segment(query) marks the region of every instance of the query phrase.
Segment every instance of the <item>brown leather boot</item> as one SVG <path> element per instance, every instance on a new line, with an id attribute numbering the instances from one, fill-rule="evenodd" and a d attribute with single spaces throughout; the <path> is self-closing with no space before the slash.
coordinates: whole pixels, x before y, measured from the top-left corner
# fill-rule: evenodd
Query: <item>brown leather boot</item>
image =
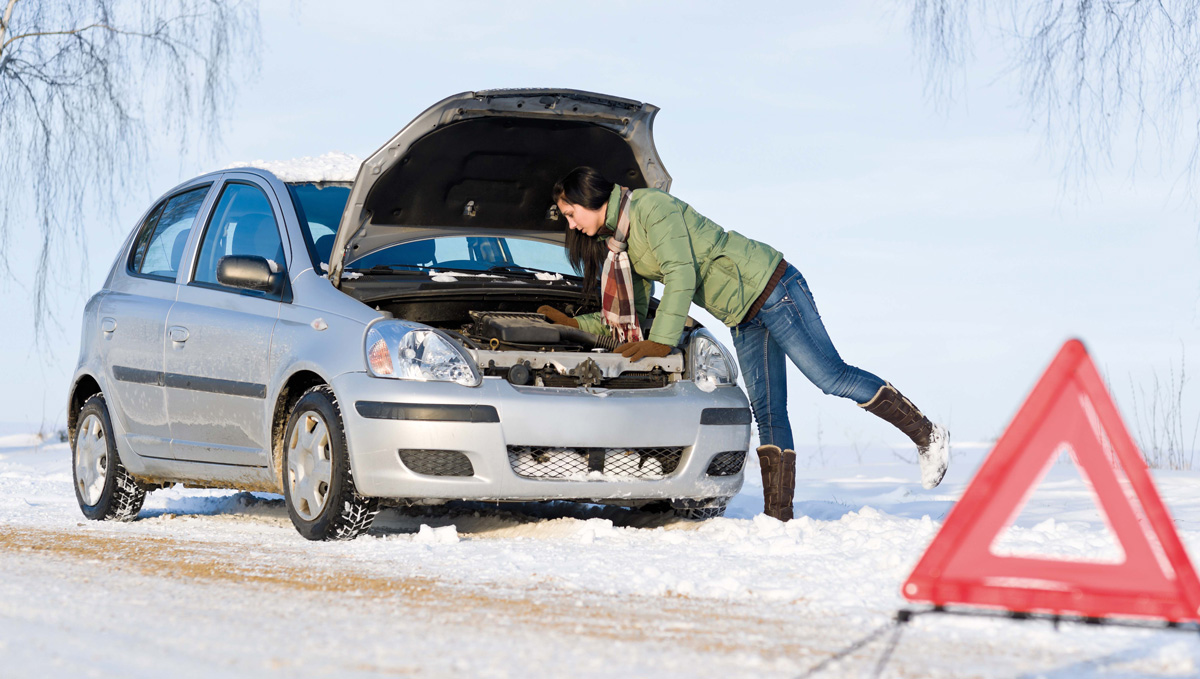
<path id="1" fill-rule="evenodd" d="M 765 445 L 757 448 L 762 474 L 764 494 L 764 513 L 781 521 L 787 521 L 793 519 L 793 507 L 796 467 L 796 453 L 791 450 L 782 450 L 774 445 Z"/>
<path id="2" fill-rule="evenodd" d="M 870 401 L 859 405 L 869 412 L 892 424 L 911 439 L 918 449 L 923 487 L 932 488 L 940 483 L 948 468 L 949 454 L 949 433 L 945 428 L 933 423 L 908 399 L 889 383 L 885 383 Z"/>

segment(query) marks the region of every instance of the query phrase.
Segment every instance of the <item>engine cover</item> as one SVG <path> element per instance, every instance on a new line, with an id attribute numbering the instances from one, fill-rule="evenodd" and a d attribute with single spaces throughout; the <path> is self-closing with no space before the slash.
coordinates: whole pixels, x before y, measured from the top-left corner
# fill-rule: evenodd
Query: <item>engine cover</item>
<path id="1" fill-rule="evenodd" d="M 504 342 L 520 344 L 546 344 L 553 345 L 562 342 L 559 328 L 548 322 L 542 315 L 534 313 L 504 312 L 484 312 L 470 311 L 473 322 L 472 334 L 487 339 L 496 339 Z"/>

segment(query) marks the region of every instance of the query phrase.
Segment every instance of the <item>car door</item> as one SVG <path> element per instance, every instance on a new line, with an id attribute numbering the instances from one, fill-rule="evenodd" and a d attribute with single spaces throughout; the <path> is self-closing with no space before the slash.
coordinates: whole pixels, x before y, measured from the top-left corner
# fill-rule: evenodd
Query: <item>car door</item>
<path id="1" fill-rule="evenodd" d="M 111 411 L 124 429 L 126 442 L 135 453 L 144 457 L 170 458 L 170 428 L 166 411 L 163 356 L 166 321 L 177 294 L 177 273 L 196 218 L 203 206 L 212 184 L 187 188 L 163 200 L 150 211 L 133 239 L 123 267 L 118 267 L 99 306 L 101 355 L 108 374 L 106 393 Z"/>
<path id="2" fill-rule="evenodd" d="M 269 466 L 271 410 L 267 403 L 270 346 L 281 303 L 279 294 L 228 287 L 218 282 L 217 271 L 221 258 L 232 255 L 257 255 L 274 262 L 273 266 L 286 270 L 281 228 L 282 214 L 273 191 L 265 182 L 252 175 L 232 173 L 226 175 L 192 262 L 190 281 L 181 287 L 167 320 L 165 391 L 175 459 L 256 467 Z"/>

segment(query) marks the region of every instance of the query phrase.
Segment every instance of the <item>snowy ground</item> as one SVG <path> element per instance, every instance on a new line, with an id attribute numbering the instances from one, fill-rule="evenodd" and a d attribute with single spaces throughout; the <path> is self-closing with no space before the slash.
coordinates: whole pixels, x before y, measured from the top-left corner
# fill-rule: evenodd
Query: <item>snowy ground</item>
<path id="1" fill-rule="evenodd" d="M 795 521 L 784 524 L 762 516 L 757 466 L 748 470 L 746 487 L 724 518 L 701 523 L 676 522 L 640 512 L 563 504 L 496 507 L 458 504 L 422 514 L 387 511 L 368 536 L 345 544 L 307 543 L 293 530 L 278 496 L 176 488 L 152 493 L 137 523 L 87 523 L 75 506 L 66 444 L 43 445 L 27 434 L 0 437 L 0 677 L 218 677 L 535 676 L 798 677 L 877 629 L 902 605 L 898 589 L 986 452 L 983 446 L 959 446 L 945 484 L 931 492 L 919 488 L 917 468 L 890 450 L 801 450 Z M 882 675 L 892 677 L 1200 677 L 1200 641 L 1193 633 L 1107 628 L 926 615 L 907 625 Z M 1112 559 L 1117 549 L 1070 463 L 1057 465 L 1000 546 L 1012 552 Z M 1200 473 L 1159 472 L 1154 475 L 1194 560 L 1200 555 Z M 872 676 L 889 639 L 884 634 L 812 676 Z"/>

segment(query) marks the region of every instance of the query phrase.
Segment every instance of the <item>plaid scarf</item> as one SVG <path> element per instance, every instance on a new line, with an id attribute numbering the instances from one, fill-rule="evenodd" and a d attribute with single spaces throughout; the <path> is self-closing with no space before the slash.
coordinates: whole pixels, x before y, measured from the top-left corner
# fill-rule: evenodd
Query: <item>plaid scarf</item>
<path id="1" fill-rule="evenodd" d="M 602 286 L 602 315 L 605 322 L 613 331 L 618 340 L 623 343 L 638 342 L 644 339 L 635 308 L 631 273 L 632 268 L 627 252 L 627 239 L 630 226 L 629 206 L 632 190 L 620 186 L 619 210 L 616 231 L 607 241 L 609 251 L 603 265 L 601 278 Z"/>

